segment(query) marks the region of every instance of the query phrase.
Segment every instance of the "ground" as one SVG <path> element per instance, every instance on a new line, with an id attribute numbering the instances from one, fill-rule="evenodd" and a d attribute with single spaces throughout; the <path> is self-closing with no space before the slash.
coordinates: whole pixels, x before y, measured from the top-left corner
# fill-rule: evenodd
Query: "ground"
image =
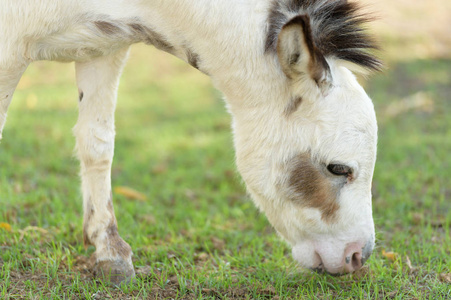
<path id="1" fill-rule="evenodd" d="M 77 161 L 73 156 L 74 140 L 70 131 L 77 119 L 77 92 L 72 64 L 36 63 L 28 69 L 20 83 L 12 104 L 0 149 L 0 299 L 329 299 L 451 299 L 451 184 L 450 180 L 451 124 L 451 48 L 449 26 L 440 25 L 451 20 L 451 9 L 447 0 L 431 1 L 426 6 L 420 1 L 382 1 L 372 5 L 382 17 L 372 29 L 385 49 L 380 54 L 386 62 L 385 72 L 361 80 L 375 104 L 379 125 L 379 150 L 373 185 L 373 204 L 378 246 L 364 268 L 355 274 L 339 277 L 315 274 L 299 269 L 291 258 L 289 247 L 278 238 L 263 215 L 253 206 L 235 169 L 230 120 L 219 93 L 212 87 L 208 78 L 175 58 L 140 45 L 134 47 L 122 79 L 116 116 L 117 137 L 112 179 L 115 197 L 114 201 L 121 234 L 133 247 L 137 278 L 133 283 L 117 288 L 93 279 L 87 267 L 93 248 L 84 249 L 82 243 L 82 213 Z"/>

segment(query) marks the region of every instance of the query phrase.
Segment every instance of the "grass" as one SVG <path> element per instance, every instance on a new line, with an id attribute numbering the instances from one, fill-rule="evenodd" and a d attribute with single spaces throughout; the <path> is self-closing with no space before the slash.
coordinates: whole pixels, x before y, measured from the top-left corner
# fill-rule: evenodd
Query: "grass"
<path id="1" fill-rule="evenodd" d="M 284 299 L 451 299 L 451 189 L 450 178 L 451 124 L 449 98 L 451 91 L 451 60 L 415 60 L 391 65 L 388 71 L 366 81 L 366 88 L 374 100 L 379 120 L 379 154 L 373 183 L 374 209 L 378 246 L 364 269 L 356 274 L 339 277 L 315 274 L 297 269 L 291 258 L 289 247 L 277 237 L 267 221 L 251 203 L 235 170 L 230 121 L 219 93 L 213 89 L 207 77 L 163 53 L 136 46 L 122 78 L 116 117 L 117 136 L 112 176 L 113 186 L 128 186 L 146 195 L 147 201 L 131 200 L 117 193 L 114 201 L 121 235 L 133 248 L 137 277 L 135 282 L 117 289 L 94 279 L 86 268 L 87 259 L 94 249 L 82 247 L 82 213 L 78 174 L 78 162 L 73 156 L 74 140 L 70 132 L 77 119 L 77 92 L 72 64 L 36 63 L 27 70 L 15 94 L 0 147 L 0 222 L 4 223 L 0 233 L 0 299 L 9 299 Z"/>

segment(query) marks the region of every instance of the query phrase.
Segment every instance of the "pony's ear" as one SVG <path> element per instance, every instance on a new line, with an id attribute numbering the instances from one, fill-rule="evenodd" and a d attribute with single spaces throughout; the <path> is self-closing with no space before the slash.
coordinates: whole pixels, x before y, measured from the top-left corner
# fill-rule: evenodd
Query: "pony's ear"
<path id="1" fill-rule="evenodd" d="M 323 93 L 326 93 L 332 84 L 332 78 L 329 65 L 320 50 L 316 46 L 312 34 L 309 15 L 298 15 L 286 23 L 279 34 L 277 45 L 277 53 L 283 71 L 288 78 L 295 80 L 302 76 L 310 76 L 316 83 Z"/>

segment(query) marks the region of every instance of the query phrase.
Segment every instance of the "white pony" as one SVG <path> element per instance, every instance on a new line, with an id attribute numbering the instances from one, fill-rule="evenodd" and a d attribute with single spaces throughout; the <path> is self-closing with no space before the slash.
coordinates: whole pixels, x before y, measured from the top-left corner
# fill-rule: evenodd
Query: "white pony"
<path id="1" fill-rule="evenodd" d="M 291 244 L 293 257 L 303 267 L 335 274 L 347 273 L 359 269 L 372 252 L 375 237 L 371 205 L 371 184 L 376 155 L 377 127 L 373 104 L 350 70 L 378 70 L 381 63 L 366 51 L 376 46 L 360 26 L 368 20 L 354 3 L 343 0 L 95 0 L 61 0 L 45 1 L 1 0 L 0 6 L 0 138 L 4 126 L 8 107 L 17 84 L 29 63 L 40 60 L 75 61 L 77 83 L 79 91 L 79 117 L 74 130 L 77 152 L 80 159 L 84 214 L 83 228 L 85 245 L 95 245 L 95 273 L 117 283 L 134 277 L 131 247 L 119 236 L 113 207 L 110 177 L 114 146 L 114 113 L 119 79 L 130 44 L 144 42 L 176 56 L 209 75 L 216 87 L 224 93 L 228 109 L 233 117 L 233 128 L 237 166 L 255 203 L 265 214 L 278 233 Z"/>

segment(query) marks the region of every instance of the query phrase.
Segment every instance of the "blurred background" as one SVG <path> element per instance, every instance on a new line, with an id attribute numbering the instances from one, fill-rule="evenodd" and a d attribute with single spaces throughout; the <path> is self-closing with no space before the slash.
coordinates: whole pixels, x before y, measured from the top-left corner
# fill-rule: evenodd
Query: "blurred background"
<path id="1" fill-rule="evenodd" d="M 379 19 L 372 23 L 371 27 L 380 38 L 382 42 L 383 56 L 390 61 L 407 61 L 419 59 L 449 59 L 451 56 L 451 2 L 444 0 L 432 0 L 428 1 L 416 0 L 399 0 L 395 1 L 385 0 L 374 1 L 366 0 L 362 0 L 363 5 L 366 6 L 368 11 L 374 12 Z"/>

